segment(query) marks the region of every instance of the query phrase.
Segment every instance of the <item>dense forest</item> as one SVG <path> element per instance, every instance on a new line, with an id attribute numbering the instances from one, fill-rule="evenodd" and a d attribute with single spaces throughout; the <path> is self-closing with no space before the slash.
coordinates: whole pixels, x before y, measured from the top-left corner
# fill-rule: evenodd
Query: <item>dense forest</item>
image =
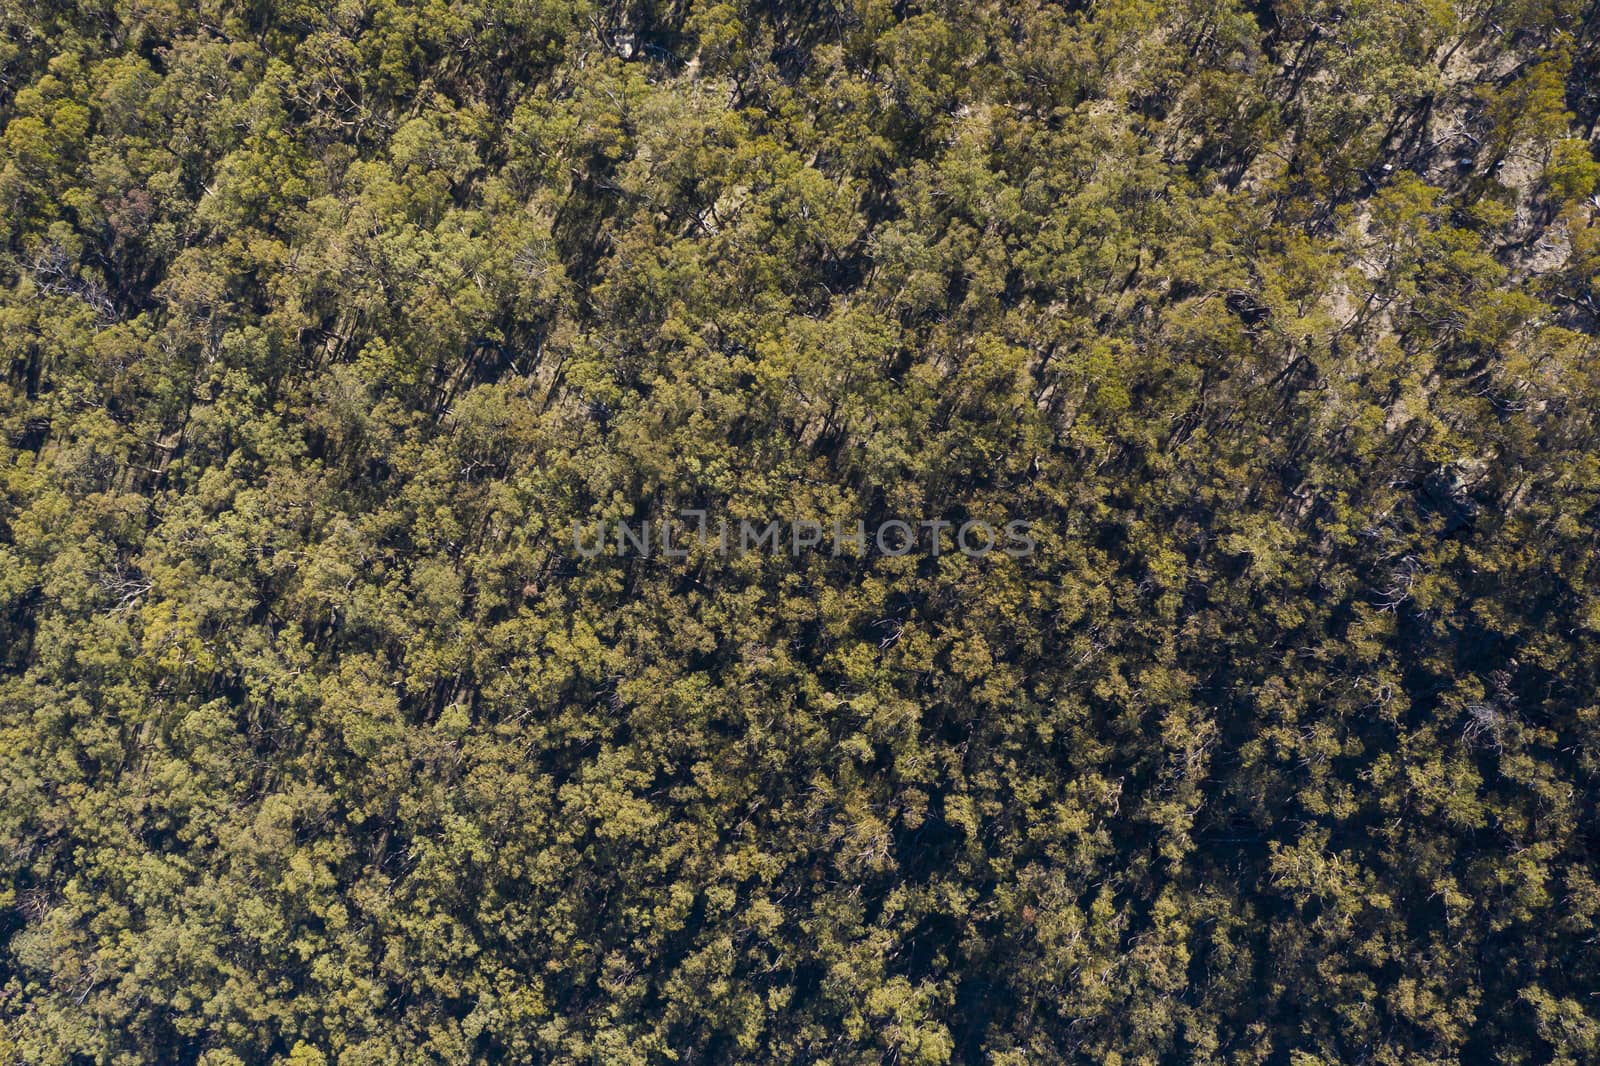
<path id="1" fill-rule="evenodd" d="M 1600 1063 L 1600 8 L 1577 0 L 797 0 L 0 0 L 0 1062 L 36 1064 L 777 1063 L 1397 1065 Z M 688 512 L 747 520 L 1030 522 L 1032 552 L 943 550 L 574 552 L 573 529 Z"/>

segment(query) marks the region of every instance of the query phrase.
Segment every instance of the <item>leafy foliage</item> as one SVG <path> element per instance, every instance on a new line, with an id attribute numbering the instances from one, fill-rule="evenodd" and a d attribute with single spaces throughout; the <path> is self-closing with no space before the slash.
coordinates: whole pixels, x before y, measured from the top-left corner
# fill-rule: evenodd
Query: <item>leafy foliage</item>
<path id="1" fill-rule="evenodd" d="M 1590 1063 L 1600 1057 L 1600 429 L 1595 6 L 1573 0 L 828 4 L 454 0 L 205 4 L 0 0 L 0 1058 L 27 1063 L 779 1062 Z M 739 518 L 1028 517 L 1035 554 L 574 555 L 573 523 L 659 518 L 687 507 Z"/>

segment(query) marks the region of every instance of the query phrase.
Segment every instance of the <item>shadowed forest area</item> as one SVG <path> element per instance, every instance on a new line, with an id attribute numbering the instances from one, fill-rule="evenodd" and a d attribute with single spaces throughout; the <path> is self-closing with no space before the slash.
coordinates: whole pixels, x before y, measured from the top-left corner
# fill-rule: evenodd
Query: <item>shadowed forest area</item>
<path id="1" fill-rule="evenodd" d="M 28 1064 L 374 1066 L 409 1063 L 1378 1066 L 1600 1063 L 1600 6 L 1575 0 L 1105 0 L 1096 3 L 675 0 L 0 0 L 0 1062 Z M 575 523 L 653 521 L 688 508 L 733 519 L 1030 521 L 1034 552 L 574 554 Z"/>

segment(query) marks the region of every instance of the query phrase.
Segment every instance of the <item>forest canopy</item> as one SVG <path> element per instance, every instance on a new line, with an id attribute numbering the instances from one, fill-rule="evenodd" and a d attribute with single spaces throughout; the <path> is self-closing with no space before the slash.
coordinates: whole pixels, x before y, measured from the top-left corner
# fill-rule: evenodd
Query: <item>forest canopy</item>
<path id="1" fill-rule="evenodd" d="M 365 1066 L 418 1063 L 1192 1064 L 1286 1066 L 1600 1062 L 1600 47 L 1600 5 L 1576 0 L 962 0 L 336 0 L 0 0 L 0 1061 L 35 1064 Z M 738 522 L 948 522 L 942 551 L 574 552 L 574 528 L 660 521 L 688 510 Z M 962 523 L 1028 521 L 1030 552 L 950 550 Z"/>

